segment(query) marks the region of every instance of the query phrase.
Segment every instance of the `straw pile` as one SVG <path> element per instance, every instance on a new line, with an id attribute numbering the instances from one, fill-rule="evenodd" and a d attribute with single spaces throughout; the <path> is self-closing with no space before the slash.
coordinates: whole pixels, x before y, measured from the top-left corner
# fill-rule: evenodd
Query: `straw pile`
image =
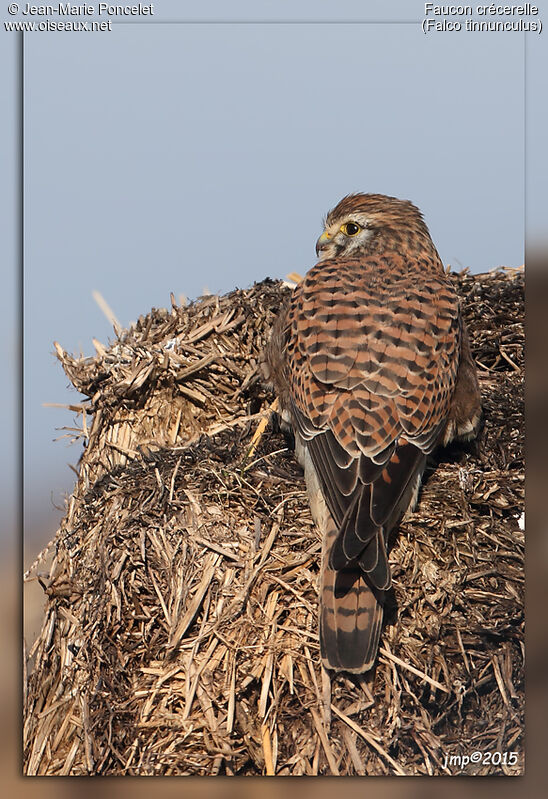
<path id="1" fill-rule="evenodd" d="M 481 443 L 442 451 L 429 471 L 417 511 L 403 524 L 391 555 L 397 604 L 384 630 L 377 666 L 363 678 L 336 677 L 332 684 L 330 726 L 325 712 L 317 635 L 319 540 L 308 510 L 303 477 L 286 440 L 272 422 L 250 456 L 250 442 L 258 422 L 272 400 L 258 376 L 257 361 L 287 286 L 269 280 L 221 297 L 204 297 L 189 306 L 153 311 L 89 358 L 74 358 L 57 346 L 58 356 L 72 384 L 89 399 L 71 406 L 79 415 L 85 445 L 76 486 L 53 546 L 53 559 L 45 574 L 39 562 L 26 579 L 39 579 L 47 595 L 42 629 L 26 659 L 24 773 L 44 775 L 242 775 L 522 773 L 523 763 L 523 493 L 523 273 L 517 270 L 453 275 L 463 301 L 481 381 L 486 420 Z M 457 760 L 481 752 L 479 763 Z"/>

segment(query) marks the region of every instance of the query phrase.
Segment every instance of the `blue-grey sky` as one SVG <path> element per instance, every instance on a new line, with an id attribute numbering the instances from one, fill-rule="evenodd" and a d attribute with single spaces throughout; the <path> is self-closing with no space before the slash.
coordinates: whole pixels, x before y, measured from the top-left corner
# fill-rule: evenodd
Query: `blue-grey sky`
<path id="1" fill-rule="evenodd" d="M 421 33 L 423 2 L 254 2 L 197 4 L 164 1 L 154 4 L 156 13 L 101 33 L 28 33 L 24 42 L 24 381 L 26 507 L 31 533 L 42 540 L 55 528 L 60 515 L 53 507 L 72 488 L 79 447 L 54 442 L 57 427 L 73 424 L 72 413 L 41 406 L 45 402 L 71 402 L 77 398 L 52 353 L 54 339 L 71 351 L 93 352 L 91 337 L 107 342 L 113 331 L 91 297 L 93 288 L 101 292 L 124 325 L 155 306 L 168 305 L 170 292 L 196 297 L 206 285 L 214 293 L 311 267 L 323 215 L 347 192 L 360 190 L 387 193 L 413 200 L 422 210 L 443 259 L 455 269 L 487 270 L 501 265 L 518 266 L 524 261 L 524 34 Z M 528 34 L 528 154 L 543 150 L 536 132 L 546 126 L 545 109 L 539 110 L 536 98 L 547 87 L 539 79 L 542 36 Z M 2 196 L 6 246 L 16 255 L 16 129 L 6 126 L 3 152 L 8 180 Z M 1 65 L 6 82 L 8 122 L 17 114 L 16 35 L 2 32 Z M 546 175 L 537 159 L 532 172 L 527 211 L 534 234 L 544 219 L 539 200 L 546 191 Z M 3 322 L 4 357 L 13 364 L 17 354 L 16 314 L 6 312 Z M 3 420 L 3 438 L 8 441 L 12 427 Z M 7 447 L 2 457 L 7 468 L 11 459 Z"/>

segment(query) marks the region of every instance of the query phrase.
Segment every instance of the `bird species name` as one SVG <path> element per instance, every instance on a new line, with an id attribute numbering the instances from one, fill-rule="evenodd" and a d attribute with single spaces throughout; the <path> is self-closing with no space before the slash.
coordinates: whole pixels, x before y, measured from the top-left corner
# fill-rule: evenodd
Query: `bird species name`
<path id="1" fill-rule="evenodd" d="M 475 7 L 475 13 L 480 16 L 485 15 L 499 16 L 508 15 L 529 16 L 534 15 L 538 15 L 538 7 L 532 4 L 527 3 L 520 5 L 498 5 L 494 3 L 488 5 L 479 5 Z M 474 12 L 472 5 L 438 5 L 428 2 L 425 5 L 425 16 L 433 15 L 438 16 L 457 16 L 472 15 Z"/>

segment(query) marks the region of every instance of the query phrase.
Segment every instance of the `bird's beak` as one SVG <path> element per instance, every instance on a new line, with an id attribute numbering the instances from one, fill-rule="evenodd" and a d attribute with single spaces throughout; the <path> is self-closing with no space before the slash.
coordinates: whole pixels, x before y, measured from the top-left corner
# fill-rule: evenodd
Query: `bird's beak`
<path id="1" fill-rule="evenodd" d="M 326 248 L 331 238 L 331 234 L 326 230 L 325 230 L 318 239 L 316 243 L 316 254 L 318 258 L 321 251 Z"/>

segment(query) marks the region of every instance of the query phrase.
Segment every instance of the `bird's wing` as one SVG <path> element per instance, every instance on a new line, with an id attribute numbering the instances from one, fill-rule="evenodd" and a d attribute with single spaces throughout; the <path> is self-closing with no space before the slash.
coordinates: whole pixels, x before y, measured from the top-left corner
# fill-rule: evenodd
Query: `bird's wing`
<path id="1" fill-rule="evenodd" d="M 449 411 L 459 362 L 460 311 L 457 296 L 444 273 L 435 274 L 395 253 L 389 256 L 319 262 L 295 290 L 288 310 L 286 350 L 292 415 L 297 432 L 307 444 L 327 505 L 340 531 L 329 558 L 334 569 L 359 562 L 374 588 L 386 589 L 390 582 L 384 539 L 412 499 L 428 453 L 438 444 Z"/>

